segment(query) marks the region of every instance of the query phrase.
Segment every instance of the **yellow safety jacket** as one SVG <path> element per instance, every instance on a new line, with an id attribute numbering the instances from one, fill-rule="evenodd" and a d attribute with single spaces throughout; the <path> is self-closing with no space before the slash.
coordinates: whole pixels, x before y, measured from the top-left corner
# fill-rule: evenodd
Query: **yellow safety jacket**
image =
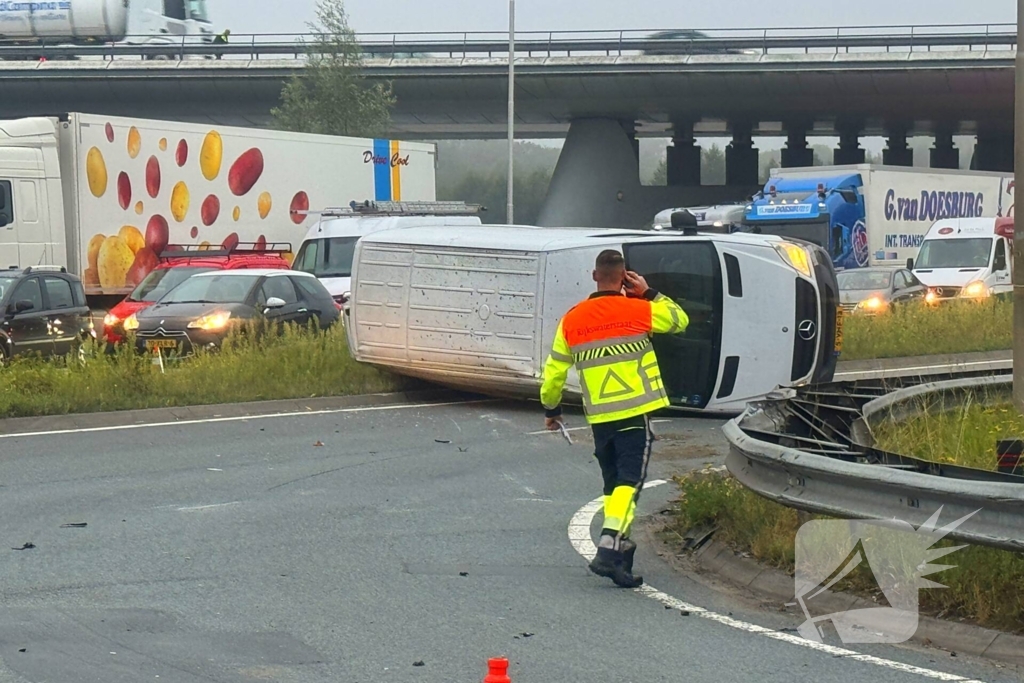
<path id="1" fill-rule="evenodd" d="M 644 299 L 628 298 L 615 292 L 598 292 L 569 311 L 558 326 L 551 353 L 544 368 L 541 400 L 550 418 L 560 413 L 559 405 L 569 369 L 574 365 L 578 371 L 587 421 L 592 424 L 621 420 L 652 412 L 669 404 L 650 336 L 656 333 L 681 333 L 687 329 L 689 317 L 672 299 L 648 289 Z"/>

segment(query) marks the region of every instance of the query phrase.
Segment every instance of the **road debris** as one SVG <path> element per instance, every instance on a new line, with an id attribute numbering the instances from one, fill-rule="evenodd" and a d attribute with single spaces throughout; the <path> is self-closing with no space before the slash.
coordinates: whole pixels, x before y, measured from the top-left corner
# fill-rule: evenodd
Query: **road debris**
<path id="1" fill-rule="evenodd" d="M 435 439 L 435 442 L 441 444 L 451 444 L 452 442 L 453 441 L 440 439 Z"/>
<path id="2" fill-rule="evenodd" d="M 21 551 L 23 550 L 34 549 L 36 548 L 35 544 L 31 542 L 25 542 L 22 547 L 15 547 L 11 550 Z"/>
<path id="3" fill-rule="evenodd" d="M 319 440 L 315 442 L 314 447 L 324 447 L 325 444 L 321 441 Z"/>
<path id="4" fill-rule="evenodd" d="M 421 660 L 419 660 L 413 663 L 414 668 L 415 667 L 421 667 L 425 666 L 425 662 Z"/>
<path id="5" fill-rule="evenodd" d="M 460 571 L 459 574 L 460 577 L 468 577 L 469 575 L 470 574 L 466 571 Z"/>
<path id="6" fill-rule="evenodd" d="M 86 528 L 88 523 L 70 523 L 62 524 L 60 528 Z"/>

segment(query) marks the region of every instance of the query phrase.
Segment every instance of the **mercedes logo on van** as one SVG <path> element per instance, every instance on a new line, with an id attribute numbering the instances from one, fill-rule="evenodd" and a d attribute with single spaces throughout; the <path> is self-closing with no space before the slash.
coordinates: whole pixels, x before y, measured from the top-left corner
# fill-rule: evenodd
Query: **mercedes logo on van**
<path id="1" fill-rule="evenodd" d="M 810 320 L 806 320 L 801 322 L 798 328 L 798 332 L 801 338 L 805 341 L 810 341 L 814 339 L 816 335 L 816 324 Z"/>
<path id="2" fill-rule="evenodd" d="M 936 288 L 934 291 L 936 295 L 936 296 L 940 297 L 943 296 L 943 292 L 944 293 L 942 288 Z"/>

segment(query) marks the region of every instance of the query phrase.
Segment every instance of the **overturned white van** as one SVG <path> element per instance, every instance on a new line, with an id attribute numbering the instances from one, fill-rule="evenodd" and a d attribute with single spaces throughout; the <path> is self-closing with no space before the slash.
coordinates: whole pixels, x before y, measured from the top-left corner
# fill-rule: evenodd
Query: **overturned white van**
<path id="1" fill-rule="evenodd" d="M 353 271 L 353 298 L 346 310 L 350 349 L 357 360 L 452 387 L 491 394 L 532 398 L 538 395 L 542 370 L 561 316 L 595 289 L 591 275 L 597 255 L 606 248 L 622 250 L 629 268 L 645 276 L 651 286 L 676 300 L 691 318 L 685 334 L 654 336 L 654 344 L 672 406 L 722 413 L 733 413 L 778 387 L 832 380 L 841 339 L 841 316 L 835 272 L 825 251 L 812 245 L 752 235 L 670 234 L 636 231 L 488 226 L 485 230 L 455 227 L 390 230 L 367 235 L 357 243 Z M 578 379 L 572 373 L 566 391 L 578 396 Z"/>

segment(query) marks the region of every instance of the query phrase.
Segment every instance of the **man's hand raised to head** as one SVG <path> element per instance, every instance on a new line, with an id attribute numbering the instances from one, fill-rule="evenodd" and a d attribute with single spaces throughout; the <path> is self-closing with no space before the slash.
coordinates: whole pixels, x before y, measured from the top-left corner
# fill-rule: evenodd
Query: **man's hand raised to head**
<path id="1" fill-rule="evenodd" d="M 649 288 L 645 278 L 632 271 L 626 271 L 624 278 L 626 295 L 630 297 L 641 298 L 645 295 Z"/>

